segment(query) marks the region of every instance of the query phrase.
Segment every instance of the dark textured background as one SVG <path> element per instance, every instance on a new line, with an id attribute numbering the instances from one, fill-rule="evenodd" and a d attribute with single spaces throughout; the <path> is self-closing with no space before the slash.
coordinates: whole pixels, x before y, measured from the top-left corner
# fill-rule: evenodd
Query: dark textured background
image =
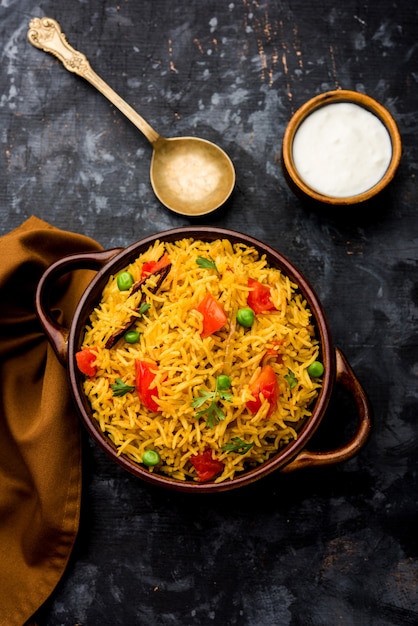
<path id="1" fill-rule="evenodd" d="M 66 575 L 39 616 L 40 626 L 153 625 L 332 626 L 396 626 L 418 624 L 418 506 L 417 473 L 418 439 L 418 361 L 417 338 L 418 302 L 418 193 L 416 180 L 418 165 L 418 7 L 412 0 L 233 1 L 91 0 L 3 0 L 0 4 L 0 233 L 11 231 L 33 213 L 59 227 L 90 235 L 106 247 L 125 246 L 145 235 L 191 222 L 168 212 L 154 197 L 149 181 L 150 145 L 105 99 L 81 79 L 67 72 L 55 58 L 32 47 L 25 39 L 31 17 L 48 16 L 58 20 L 72 45 L 86 54 L 95 70 L 164 136 L 194 134 L 221 144 L 236 166 L 237 186 L 227 207 L 195 222 L 238 229 L 266 241 L 288 257 L 308 278 L 324 304 L 336 344 L 341 347 L 369 395 L 374 411 L 374 429 L 369 443 L 356 458 L 343 465 L 285 476 L 274 475 L 251 487 L 219 496 L 194 497 L 157 490 L 122 472 L 85 438 L 84 499 L 80 535 Z M 335 88 L 355 89 L 376 98 L 390 110 L 399 125 L 404 149 L 400 170 L 391 187 L 374 205 L 351 211 L 323 212 L 303 204 L 286 186 L 279 163 L 282 134 L 293 112 L 311 96 Z M 354 418 L 350 400 L 337 391 L 321 435 L 328 442 Z"/>

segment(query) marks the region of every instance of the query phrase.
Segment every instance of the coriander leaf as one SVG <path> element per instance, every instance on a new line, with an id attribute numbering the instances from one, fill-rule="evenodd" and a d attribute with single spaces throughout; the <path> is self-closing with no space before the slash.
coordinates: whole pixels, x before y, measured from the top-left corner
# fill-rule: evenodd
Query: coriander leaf
<path id="1" fill-rule="evenodd" d="M 243 455 L 247 453 L 253 446 L 255 442 L 250 442 L 248 443 L 238 437 L 234 437 L 230 442 L 226 444 L 222 447 L 222 451 L 225 451 L 229 453 L 234 452 L 238 454 Z"/>
<path id="2" fill-rule="evenodd" d="M 215 262 L 211 256 L 207 258 L 200 256 L 198 256 L 196 260 L 197 265 L 202 268 L 207 269 L 213 269 L 218 272 L 218 270 Z"/>
<path id="3" fill-rule="evenodd" d="M 211 429 L 215 427 L 219 422 L 225 419 L 225 415 L 222 409 L 218 406 L 217 402 L 218 396 L 220 400 L 230 401 L 233 396 L 230 392 L 218 390 L 218 384 L 216 383 L 215 391 L 211 392 L 203 390 L 199 390 L 199 396 L 194 398 L 190 404 L 195 408 L 201 408 L 209 400 L 210 404 L 196 413 L 195 418 L 199 419 L 205 416 L 206 420 L 206 426 Z"/>
<path id="4" fill-rule="evenodd" d="M 113 396 L 117 396 L 118 397 L 123 396 L 127 393 L 132 391 L 136 388 L 133 386 L 125 384 L 121 378 L 116 378 L 116 383 L 110 385 L 112 390 L 113 390 Z"/>
<path id="5" fill-rule="evenodd" d="M 221 421 L 225 419 L 225 415 L 223 411 L 218 406 L 215 402 L 212 402 L 206 414 L 206 424 L 208 428 L 212 429 Z"/>
<path id="6" fill-rule="evenodd" d="M 289 383 L 290 389 L 293 389 L 298 383 L 298 381 L 294 374 L 292 370 L 289 369 L 288 371 L 288 375 L 284 376 L 285 380 Z"/>
<path id="7" fill-rule="evenodd" d="M 200 408 L 208 399 L 212 399 L 213 397 L 213 393 L 202 390 L 199 391 L 200 397 L 198 397 L 194 398 L 191 404 L 194 408 Z"/>
<path id="8" fill-rule="evenodd" d="M 196 413 L 195 418 L 198 419 L 202 418 L 203 417 L 207 417 L 208 420 L 210 415 L 212 415 L 212 404 L 211 406 L 204 409 Z"/>
<path id="9" fill-rule="evenodd" d="M 140 306 L 138 312 L 141 314 L 139 315 L 143 315 L 147 312 L 151 305 L 149 303 L 143 302 Z"/>
<path id="10" fill-rule="evenodd" d="M 212 401 L 210 405 L 200 411 L 195 415 L 196 419 L 199 419 L 206 416 L 206 426 L 212 429 L 217 424 L 221 421 L 225 419 L 225 415 L 221 408 L 217 405 L 215 401 Z"/>

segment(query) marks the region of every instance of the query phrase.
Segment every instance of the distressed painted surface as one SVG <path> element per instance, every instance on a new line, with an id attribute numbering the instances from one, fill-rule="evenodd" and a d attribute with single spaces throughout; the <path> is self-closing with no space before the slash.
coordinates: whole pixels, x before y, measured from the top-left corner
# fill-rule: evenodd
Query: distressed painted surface
<path id="1" fill-rule="evenodd" d="M 6 233 L 34 213 L 59 227 L 91 235 L 106 247 L 125 246 L 145 235 L 192 222 L 167 212 L 154 197 L 149 181 L 150 145 L 107 101 L 82 80 L 66 72 L 56 59 L 28 45 L 26 37 L 30 17 L 47 15 L 58 20 L 72 45 L 86 54 L 95 70 L 164 136 L 197 135 L 220 144 L 236 164 L 237 186 L 227 207 L 198 222 L 229 227 L 251 234 L 275 246 L 302 270 L 318 292 L 327 313 L 335 342 L 342 348 L 370 396 L 376 414 L 372 439 L 360 455 L 346 465 L 310 473 L 270 477 L 256 486 L 220 497 L 194 498 L 152 490 L 115 467 L 86 440 L 83 515 L 79 542 L 65 577 L 39 618 L 41 626 L 114 624 L 163 625 L 223 624 L 228 625 L 396 626 L 418 623 L 418 500 L 417 469 L 418 447 L 417 341 L 418 297 L 417 136 L 418 8 L 408 0 L 358 3 L 351 0 L 296 1 L 128 1 L 0 0 L 1 65 L 0 70 L 0 233 Z M 289 191 L 280 169 L 281 138 L 293 111 L 315 94 L 340 87 L 365 92 L 389 108 L 399 125 L 405 150 L 400 170 L 389 192 L 361 212 L 318 212 L 305 205 Z M 338 394 L 327 425 L 332 433 L 352 414 L 350 403 Z"/>

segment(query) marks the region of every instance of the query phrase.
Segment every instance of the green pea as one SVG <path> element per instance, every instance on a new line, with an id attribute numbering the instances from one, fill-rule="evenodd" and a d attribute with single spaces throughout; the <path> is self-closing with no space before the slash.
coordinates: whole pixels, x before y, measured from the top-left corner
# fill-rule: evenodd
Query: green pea
<path id="1" fill-rule="evenodd" d="M 132 344 L 139 342 L 140 334 L 138 331 L 129 331 L 125 333 L 124 338 L 127 343 Z"/>
<path id="2" fill-rule="evenodd" d="M 154 450 L 146 450 L 143 455 L 142 457 L 142 461 L 145 465 L 149 466 L 153 466 L 157 465 L 160 461 L 160 457 L 158 453 Z"/>
<path id="3" fill-rule="evenodd" d="M 230 388 L 231 384 L 231 382 L 229 376 L 225 375 L 221 375 L 217 377 L 217 386 L 219 390 L 225 390 Z"/>
<path id="4" fill-rule="evenodd" d="M 125 271 L 120 273 L 117 277 L 117 285 L 120 291 L 124 291 L 130 289 L 134 283 L 134 279 L 131 273 L 127 271 Z"/>
<path id="5" fill-rule="evenodd" d="M 237 312 L 236 317 L 238 323 L 242 326 L 248 328 L 252 326 L 255 318 L 255 314 L 253 310 L 249 307 L 240 308 Z"/>
<path id="6" fill-rule="evenodd" d="M 323 374 L 324 370 L 324 368 L 323 364 L 319 361 L 314 361 L 308 368 L 308 374 L 312 377 L 314 378 L 319 377 Z"/>

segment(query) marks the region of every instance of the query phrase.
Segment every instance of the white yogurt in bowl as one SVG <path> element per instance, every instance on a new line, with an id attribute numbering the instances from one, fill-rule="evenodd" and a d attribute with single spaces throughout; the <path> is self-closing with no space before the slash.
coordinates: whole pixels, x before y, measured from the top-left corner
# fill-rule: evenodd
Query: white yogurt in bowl
<path id="1" fill-rule="evenodd" d="M 363 193 L 379 182 L 388 169 L 392 155 L 392 145 L 389 133 L 383 123 L 371 112 L 356 104 L 349 102 L 340 102 L 323 106 L 312 113 L 302 122 L 295 134 L 293 141 L 293 158 L 296 169 L 308 185 L 320 193 L 336 197 L 346 197 Z"/>
<path id="2" fill-rule="evenodd" d="M 346 90 L 337 90 L 320 94 L 303 105 L 293 116 L 285 132 L 282 149 L 282 164 L 288 182 L 296 192 L 315 200 L 329 204 L 342 205 L 358 203 L 368 199 L 380 192 L 392 179 L 398 167 L 401 155 L 401 141 L 397 125 L 388 111 L 373 99 L 363 94 Z"/>

